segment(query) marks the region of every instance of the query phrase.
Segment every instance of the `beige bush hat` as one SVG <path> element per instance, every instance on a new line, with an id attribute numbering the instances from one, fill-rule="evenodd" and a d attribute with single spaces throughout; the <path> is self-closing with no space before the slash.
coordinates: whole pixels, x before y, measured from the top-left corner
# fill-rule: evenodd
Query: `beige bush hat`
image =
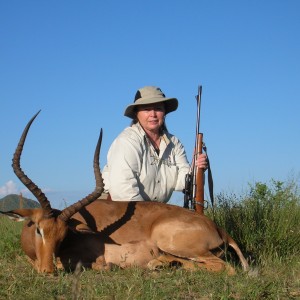
<path id="1" fill-rule="evenodd" d="M 135 118 L 135 110 L 136 106 L 141 105 L 157 103 L 164 102 L 165 106 L 165 114 L 176 110 L 178 106 L 178 100 L 175 98 L 166 98 L 164 94 L 161 90 L 160 88 L 153 86 L 145 86 L 147 87 L 140 88 L 137 92 L 135 96 L 134 103 L 128 106 L 125 111 L 124 114 L 126 116 L 133 119 Z"/>

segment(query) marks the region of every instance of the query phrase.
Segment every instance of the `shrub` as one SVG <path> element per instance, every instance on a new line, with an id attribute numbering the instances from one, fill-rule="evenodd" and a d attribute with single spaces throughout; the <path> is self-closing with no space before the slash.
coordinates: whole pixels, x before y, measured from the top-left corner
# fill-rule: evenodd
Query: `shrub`
<path id="1" fill-rule="evenodd" d="M 288 259 L 292 256 L 296 256 L 300 254 L 300 198 L 297 186 L 293 181 L 285 184 L 279 181 L 271 180 L 270 184 L 258 182 L 251 186 L 248 194 L 243 197 L 237 197 L 234 195 L 229 195 L 221 194 L 216 197 L 217 203 L 213 217 L 220 226 L 225 228 L 231 234 L 241 247 L 242 251 L 253 260 L 261 264 L 273 259 Z"/>

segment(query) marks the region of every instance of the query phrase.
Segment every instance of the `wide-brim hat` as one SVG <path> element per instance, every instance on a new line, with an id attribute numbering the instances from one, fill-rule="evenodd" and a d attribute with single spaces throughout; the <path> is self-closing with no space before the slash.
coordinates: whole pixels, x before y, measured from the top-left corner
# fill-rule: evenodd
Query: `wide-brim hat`
<path id="1" fill-rule="evenodd" d="M 165 114 L 176 110 L 178 106 L 178 100 L 175 98 L 166 98 L 164 94 L 161 90 L 160 88 L 153 86 L 147 86 L 138 90 L 135 96 L 134 103 L 128 106 L 125 110 L 124 115 L 130 118 L 134 119 L 136 116 L 136 108 L 138 105 L 153 104 L 163 102 L 165 106 Z"/>

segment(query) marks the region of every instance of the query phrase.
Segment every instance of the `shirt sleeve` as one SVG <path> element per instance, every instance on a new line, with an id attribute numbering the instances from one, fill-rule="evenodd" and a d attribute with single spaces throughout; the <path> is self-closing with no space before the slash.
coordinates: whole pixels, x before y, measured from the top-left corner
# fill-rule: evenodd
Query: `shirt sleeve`
<path id="1" fill-rule="evenodd" d="M 185 149 L 182 143 L 178 140 L 177 141 L 175 144 L 175 153 L 176 165 L 178 169 L 178 174 L 177 181 L 175 186 L 175 190 L 177 191 L 181 191 L 184 189 L 185 185 L 185 179 L 186 175 L 189 171 L 190 167 L 186 154 Z"/>
<path id="2" fill-rule="evenodd" d="M 141 169 L 142 148 L 134 139 L 122 136 L 119 136 L 112 144 L 108 152 L 105 179 L 105 184 L 113 200 L 118 201 L 142 201 L 144 200 L 140 194 L 138 183 L 139 174 Z"/>

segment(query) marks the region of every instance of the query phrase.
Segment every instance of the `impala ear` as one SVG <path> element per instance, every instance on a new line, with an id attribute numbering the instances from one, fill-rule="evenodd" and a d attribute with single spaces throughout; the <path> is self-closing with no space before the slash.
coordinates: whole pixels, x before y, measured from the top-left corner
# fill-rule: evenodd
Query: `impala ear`
<path id="1" fill-rule="evenodd" d="M 91 229 L 88 225 L 84 224 L 79 221 L 75 219 L 69 219 L 68 222 L 68 226 L 71 230 L 75 232 L 86 233 L 97 233 Z"/>
<path id="2" fill-rule="evenodd" d="M 31 218 L 33 214 L 32 209 L 15 209 L 17 210 L 13 210 L 6 212 L 0 211 L 0 213 L 4 214 L 5 215 L 10 219 L 14 221 L 19 222 L 26 220 L 31 219 Z"/>
<path id="3" fill-rule="evenodd" d="M 76 230 L 82 233 L 95 233 L 95 231 L 94 231 L 89 227 L 85 224 L 80 224 L 76 226 Z"/>

